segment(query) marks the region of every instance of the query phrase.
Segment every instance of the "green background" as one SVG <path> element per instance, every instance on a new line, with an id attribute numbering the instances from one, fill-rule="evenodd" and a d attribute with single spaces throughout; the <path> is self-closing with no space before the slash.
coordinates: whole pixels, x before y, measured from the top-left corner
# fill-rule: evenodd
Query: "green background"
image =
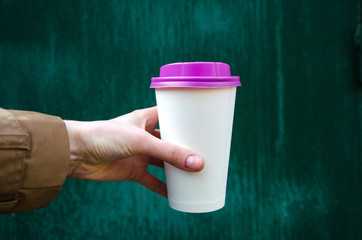
<path id="1" fill-rule="evenodd" d="M 3 0 L 0 4 L 0 106 L 4 108 L 30 110 L 59 116 L 65 119 L 88 120 L 109 119 L 136 109 L 155 105 L 154 90 L 149 88 L 150 78 L 158 74 L 160 65 L 181 61 L 220 61 L 230 64 L 233 75 L 240 76 L 242 84 L 237 94 L 226 204 L 225 208 L 216 212 L 204 214 L 186 214 L 170 209 L 166 200 L 141 186 L 131 182 L 106 183 L 67 179 L 58 197 L 47 207 L 37 211 L 0 216 L 0 239 L 362 239 L 362 175 L 361 142 L 362 98 L 358 72 L 358 51 L 354 44 L 354 35 L 359 19 L 359 0 L 340 1 L 282 0 L 205 1 L 89 0 L 55 1 L 38 0 Z M 163 178 L 162 170 L 152 169 L 155 174 Z"/>

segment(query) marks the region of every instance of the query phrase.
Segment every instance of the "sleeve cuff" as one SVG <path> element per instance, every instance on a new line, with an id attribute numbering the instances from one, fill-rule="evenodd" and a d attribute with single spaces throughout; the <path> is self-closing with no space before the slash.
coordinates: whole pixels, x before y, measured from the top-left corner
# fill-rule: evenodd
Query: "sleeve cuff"
<path id="1" fill-rule="evenodd" d="M 29 135 L 30 145 L 30 149 L 26 151 L 23 163 L 23 172 L 17 196 L 17 201 L 15 205 L 10 211 L 12 212 L 29 211 L 45 207 L 56 197 L 65 181 L 68 172 L 70 152 L 68 136 L 64 122 L 58 117 L 33 112 L 9 110 L 9 112 L 14 116 L 19 125 L 22 130 Z"/>

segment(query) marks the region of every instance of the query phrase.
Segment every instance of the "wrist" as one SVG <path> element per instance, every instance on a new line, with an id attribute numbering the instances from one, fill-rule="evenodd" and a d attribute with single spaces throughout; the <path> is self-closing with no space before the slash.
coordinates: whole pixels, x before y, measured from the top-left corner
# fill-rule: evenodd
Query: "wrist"
<path id="1" fill-rule="evenodd" d="M 82 138 L 81 129 L 80 124 L 81 126 L 81 122 L 77 121 L 64 120 L 67 129 L 69 141 L 70 151 L 70 159 L 67 177 L 73 177 L 75 170 L 82 161 L 84 154 L 84 144 Z"/>

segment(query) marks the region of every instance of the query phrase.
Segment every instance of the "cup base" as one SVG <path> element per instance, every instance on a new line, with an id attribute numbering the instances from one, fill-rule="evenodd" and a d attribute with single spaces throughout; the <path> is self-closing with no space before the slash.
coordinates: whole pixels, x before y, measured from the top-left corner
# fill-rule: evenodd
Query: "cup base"
<path id="1" fill-rule="evenodd" d="M 222 200 L 215 202 L 198 204 L 182 203 L 174 201 L 173 201 L 169 199 L 169 206 L 175 210 L 183 212 L 192 213 L 203 213 L 212 212 L 220 209 L 224 207 L 225 203 L 225 200 Z"/>

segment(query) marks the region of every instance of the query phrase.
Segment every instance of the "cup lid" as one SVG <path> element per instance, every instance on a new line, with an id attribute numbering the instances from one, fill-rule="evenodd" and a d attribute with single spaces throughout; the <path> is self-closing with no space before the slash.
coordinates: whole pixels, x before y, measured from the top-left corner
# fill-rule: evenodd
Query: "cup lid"
<path id="1" fill-rule="evenodd" d="M 228 87 L 241 86 L 239 76 L 231 76 L 230 70 L 230 66 L 228 64 L 219 62 L 180 62 L 176 63 L 173 63 L 162 66 L 160 70 L 160 77 L 153 77 L 151 80 L 151 88 L 179 87 L 204 88 L 223 88 Z"/>

